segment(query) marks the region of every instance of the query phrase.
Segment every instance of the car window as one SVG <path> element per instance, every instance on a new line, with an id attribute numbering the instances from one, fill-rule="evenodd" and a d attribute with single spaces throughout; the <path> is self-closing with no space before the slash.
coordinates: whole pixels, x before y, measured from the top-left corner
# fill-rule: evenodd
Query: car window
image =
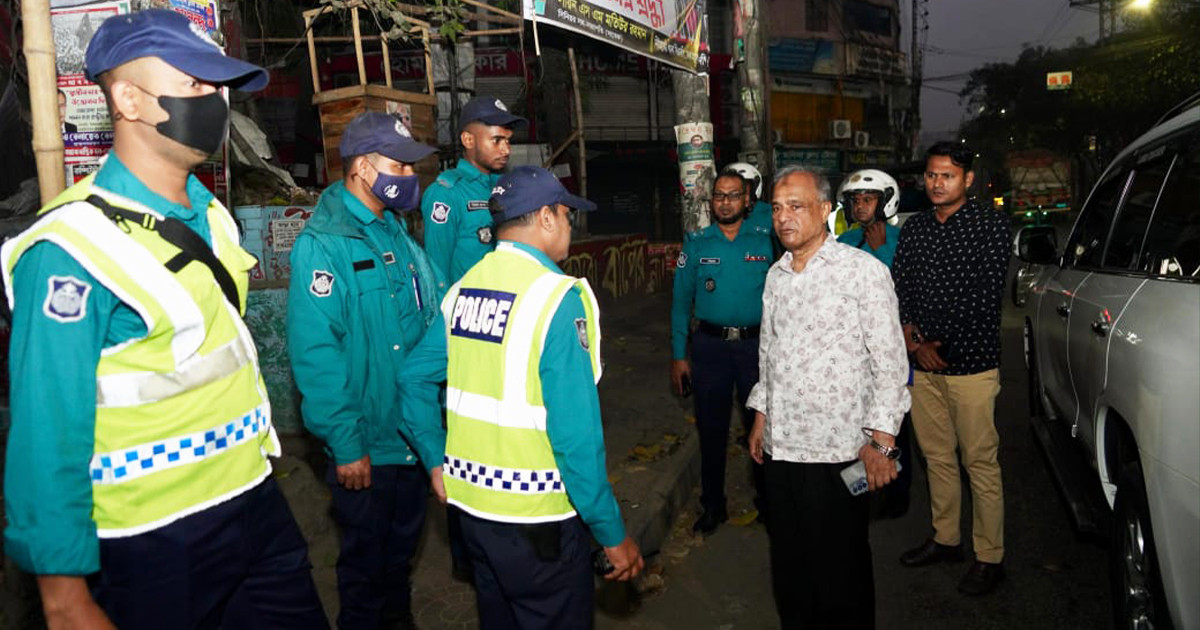
<path id="1" fill-rule="evenodd" d="M 1064 259 L 1067 266 L 1095 267 L 1100 266 L 1107 237 L 1117 206 L 1125 189 L 1125 185 L 1132 173 L 1128 168 L 1115 169 L 1115 174 L 1102 181 L 1097 187 L 1083 210 L 1064 253 Z"/>
<path id="2" fill-rule="evenodd" d="M 1104 268 L 1116 270 L 1132 270 L 1137 268 L 1142 245 L 1153 212 L 1174 157 L 1159 151 L 1157 156 L 1135 165 L 1134 178 L 1115 222 L 1104 257 Z"/>
<path id="3" fill-rule="evenodd" d="M 1200 137 L 1193 137 L 1183 153 L 1179 156 L 1161 195 L 1148 231 L 1140 266 L 1144 271 L 1168 277 L 1200 279 Z"/>

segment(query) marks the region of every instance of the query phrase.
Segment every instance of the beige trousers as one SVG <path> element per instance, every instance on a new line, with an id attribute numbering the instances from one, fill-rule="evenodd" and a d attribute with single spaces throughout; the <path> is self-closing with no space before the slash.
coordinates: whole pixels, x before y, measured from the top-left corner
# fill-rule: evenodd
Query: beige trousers
<path id="1" fill-rule="evenodd" d="M 994 369 L 982 373 L 959 376 L 939 375 L 916 371 L 911 391 L 913 428 L 927 464 L 934 541 L 944 545 L 958 545 L 961 541 L 960 527 L 962 494 L 958 454 L 969 477 L 973 499 L 973 545 L 977 560 L 996 564 L 1003 560 L 1003 533 L 1004 511 L 1001 471 L 997 458 L 999 440 L 994 421 L 994 403 L 1000 389 L 998 370 Z"/>

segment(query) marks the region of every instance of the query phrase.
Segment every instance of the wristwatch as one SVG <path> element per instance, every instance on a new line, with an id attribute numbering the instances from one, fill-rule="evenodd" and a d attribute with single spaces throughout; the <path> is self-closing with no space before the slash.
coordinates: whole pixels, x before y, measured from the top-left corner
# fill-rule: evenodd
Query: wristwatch
<path id="1" fill-rule="evenodd" d="M 878 442 L 874 438 L 874 431 L 865 427 L 861 429 L 864 436 L 868 437 L 870 446 L 882 454 L 890 460 L 895 461 L 900 457 L 901 449 L 894 446 L 886 446 Z"/>

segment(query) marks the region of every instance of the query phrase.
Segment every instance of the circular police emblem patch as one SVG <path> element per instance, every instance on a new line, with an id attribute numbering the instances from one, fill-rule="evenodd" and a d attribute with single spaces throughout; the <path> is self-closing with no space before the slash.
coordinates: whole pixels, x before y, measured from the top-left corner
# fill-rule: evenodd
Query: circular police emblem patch
<path id="1" fill-rule="evenodd" d="M 444 224 L 447 222 L 450 210 L 449 205 L 443 202 L 435 202 L 433 205 L 430 218 L 435 223 L 440 224 Z"/>
<path id="2" fill-rule="evenodd" d="M 412 137 L 411 133 L 408 128 L 404 125 L 402 121 L 398 120 L 395 123 L 394 128 L 395 132 L 401 137 L 410 138 Z"/>
<path id="3" fill-rule="evenodd" d="M 398 186 L 394 184 L 390 184 L 385 186 L 383 191 L 385 196 L 389 199 L 394 199 L 398 196 L 399 192 Z"/>
<path id="4" fill-rule="evenodd" d="M 676 264 L 677 268 L 682 268 L 686 267 L 687 262 L 688 258 L 686 252 L 681 252 L 677 260 Z"/>
<path id="5" fill-rule="evenodd" d="M 477 230 L 477 236 L 480 243 L 485 244 L 490 244 L 493 239 L 492 229 L 491 226 L 483 226 Z"/>
<path id="6" fill-rule="evenodd" d="M 500 110 L 507 112 L 508 108 L 505 105 L 500 99 L 496 99 L 494 103 L 495 107 Z"/>
<path id="7" fill-rule="evenodd" d="M 705 289 L 710 292 L 714 291 L 716 286 L 715 279 L 710 278 L 705 281 Z"/>
<path id="8" fill-rule="evenodd" d="M 330 295 L 332 290 L 332 285 L 335 280 L 334 275 L 330 272 L 322 270 L 313 270 L 313 278 L 310 287 L 310 291 L 314 296 L 321 297 L 326 297 Z"/>

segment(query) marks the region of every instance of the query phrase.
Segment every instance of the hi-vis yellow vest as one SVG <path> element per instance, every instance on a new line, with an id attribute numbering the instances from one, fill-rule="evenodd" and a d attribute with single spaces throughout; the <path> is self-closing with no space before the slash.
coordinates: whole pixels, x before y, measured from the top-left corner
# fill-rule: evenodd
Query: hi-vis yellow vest
<path id="1" fill-rule="evenodd" d="M 528 253 L 504 241 L 452 287 L 442 303 L 446 324 L 448 358 L 446 399 L 448 432 L 443 477 L 449 502 L 478 517 L 501 522 L 532 523 L 564 520 L 575 514 L 554 458 L 546 430 L 547 414 L 542 395 L 539 367 L 548 327 L 560 303 L 573 287 L 580 287 L 587 319 L 575 322 L 589 352 L 596 383 L 601 375 L 597 302 L 587 281 L 551 271 Z"/>
<path id="2" fill-rule="evenodd" d="M 174 274 L 163 265 L 180 251 L 153 231 L 131 222 L 115 223 L 96 207 L 81 200 L 95 193 L 114 206 L 163 218 L 158 212 L 95 186 L 91 176 L 68 189 L 43 209 L 44 215 L 29 229 L 4 244 L 0 256 L 9 305 L 13 304 L 12 273 L 22 253 L 42 241 L 56 243 L 141 317 L 148 332 L 145 336 L 102 351 L 97 370 L 95 445 L 89 469 L 92 481 L 93 515 L 101 539 L 130 536 L 150 531 L 235 497 L 255 486 L 272 471 L 267 455 L 279 455 L 279 444 L 270 420 L 270 408 L 253 340 L 241 317 L 254 258 L 239 246 L 236 223 L 215 199 L 207 210 L 214 253 L 235 279 L 241 299 L 237 309 L 229 303 L 204 263 L 192 262 Z"/>

